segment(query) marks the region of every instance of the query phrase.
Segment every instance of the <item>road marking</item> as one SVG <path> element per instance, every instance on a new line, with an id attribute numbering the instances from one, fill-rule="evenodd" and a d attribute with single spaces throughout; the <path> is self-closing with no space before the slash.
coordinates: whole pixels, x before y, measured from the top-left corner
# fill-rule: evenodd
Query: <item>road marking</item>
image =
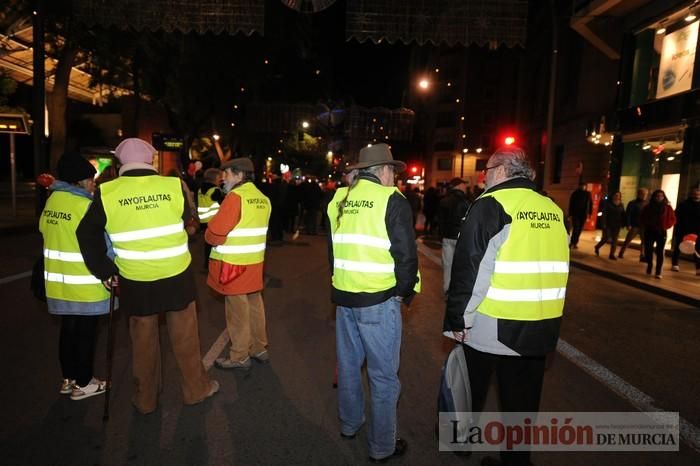
<path id="1" fill-rule="evenodd" d="M 625 400 L 641 412 L 659 412 L 664 410 L 655 405 L 655 400 L 614 373 L 574 347 L 560 338 L 556 349 L 561 355 Z M 679 427 L 681 440 L 695 450 L 700 452 L 700 429 L 679 415 Z M 441 265 L 441 260 L 427 250 L 425 246 L 418 243 L 418 251 L 423 254 L 438 265 Z"/>
<path id="2" fill-rule="evenodd" d="M 204 357 L 202 361 L 204 366 L 207 371 L 211 368 L 215 360 L 221 353 L 223 351 L 229 340 L 228 331 L 225 329 L 218 337 Z"/>
<path id="3" fill-rule="evenodd" d="M 640 411 L 645 412 L 650 411 L 659 412 L 664 410 L 656 406 L 653 398 L 630 384 L 620 377 L 560 338 L 556 350 L 563 356 L 627 401 Z M 691 448 L 700 451 L 700 429 L 679 415 L 680 433 L 681 440 L 685 441 Z"/>
<path id="4" fill-rule="evenodd" d="M 8 283 L 31 276 L 32 274 L 32 270 L 13 275 L 6 277 L 0 279 L 0 285 Z"/>

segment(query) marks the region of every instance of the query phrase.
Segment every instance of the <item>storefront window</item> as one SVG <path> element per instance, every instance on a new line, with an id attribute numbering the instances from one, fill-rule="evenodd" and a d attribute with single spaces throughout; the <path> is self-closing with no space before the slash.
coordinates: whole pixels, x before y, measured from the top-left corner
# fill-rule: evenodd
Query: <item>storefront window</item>
<path id="1" fill-rule="evenodd" d="M 630 106 L 638 105 L 654 100 L 674 95 L 689 90 L 693 88 L 693 75 L 698 37 L 699 21 L 689 23 L 681 19 L 672 24 L 667 25 L 664 21 L 659 22 L 656 28 L 649 28 L 635 35 L 635 50 L 632 73 L 632 83 L 630 95 Z"/>
<path id="2" fill-rule="evenodd" d="M 684 140 L 673 133 L 667 136 L 628 142 L 624 143 L 624 153 L 620 181 L 620 190 L 625 203 L 635 199 L 637 188 L 647 188 L 651 192 L 662 188 L 674 209 L 679 199 L 679 185 L 681 176 Z"/>

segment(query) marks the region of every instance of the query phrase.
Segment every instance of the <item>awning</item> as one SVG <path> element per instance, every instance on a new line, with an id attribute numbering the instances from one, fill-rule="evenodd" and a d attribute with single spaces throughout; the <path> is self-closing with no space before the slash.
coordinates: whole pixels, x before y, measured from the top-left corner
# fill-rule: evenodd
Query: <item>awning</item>
<path id="1" fill-rule="evenodd" d="M 414 41 L 421 45 L 426 43 L 454 45 L 488 45 L 493 48 L 503 44 L 510 47 L 517 46 L 525 46 L 528 11 L 527 0 L 356 0 L 347 2 L 346 29 L 346 38 L 363 42 L 370 40 L 375 43 L 400 41 L 407 44 Z"/>
<path id="2" fill-rule="evenodd" d="M 194 31 L 201 34 L 209 32 L 234 34 L 240 32 L 249 35 L 255 32 L 264 33 L 264 1 L 258 0 L 98 0 L 73 0 L 75 18 L 86 24 L 122 28 L 132 28 L 136 30 L 164 30 L 168 32 L 178 31 L 185 33 Z"/>

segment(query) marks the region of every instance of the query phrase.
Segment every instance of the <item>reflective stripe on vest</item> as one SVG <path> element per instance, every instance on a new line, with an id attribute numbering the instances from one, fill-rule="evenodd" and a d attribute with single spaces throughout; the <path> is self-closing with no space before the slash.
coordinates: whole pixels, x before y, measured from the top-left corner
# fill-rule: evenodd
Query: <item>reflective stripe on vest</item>
<path id="1" fill-rule="evenodd" d="M 396 287 L 395 264 L 390 252 L 391 243 L 386 228 L 385 218 L 389 197 L 399 191 L 394 187 L 386 187 L 368 180 L 359 180 L 348 194 L 348 188 L 339 188 L 327 209 L 332 234 L 333 252 L 334 259 L 332 283 L 337 290 L 358 293 L 364 292 L 371 293 L 384 291 Z M 340 204 L 345 201 L 345 206 L 339 221 L 339 212 Z M 416 286 L 416 291 L 420 291 L 420 279 Z"/>
<path id="2" fill-rule="evenodd" d="M 220 206 L 220 204 L 212 199 L 212 194 L 219 188 L 215 187 L 211 187 L 203 194 L 199 190 L 198 197 L 198 216 L 201 223 L 208 223 L 212 217 L 218 213 Z"/>
<path id="3" fill-rule="evenodd" d="M 210 255 L 212 259 L 220 260 L 235 265 L 249 265 L 263 262 L 266 246 L 266 238 L 271 210 L 270 200 L 251 182 L 246 182 L 231 191 L 241 198 L 241 217 L 236 227 L 227 234 L 225 244 L 213 247 Z"/>
<path id="4" fill-rule="evenodd" d="M 109 295 L 99 279 L 92 275 L 85 264 L 78 243 L 75 232 L 91 202 L 89 199 L 68 192 L 56 191 L 48 199 L 39 223 L 39 227 L 44 239 L 44 275 L 46 290 L 46 294 L 48 298 L 74 302 L 99 302 L 108 299 Z"/>
<path id="5" fill-rule="evenodd" d="M 182 273 L 189 265 L 191 260 L 182 219 L 184 204 L 181 181 L 177 178 L 151 175 L 147 176 L 123 176 L 100 186 L 101 197 L 107 219 L 106 230 L 112 241 L 116 256 L 115 261 L 122 276 L 135 281 L 153 281 L 171 277 Z"/>
<path id="6" fill-rule="evenodd" d="M 507 231 L 507 237 L 496 253 L 495 265 L 486 296 L 477 309 L 480 313 L 496 318 L 525 321 L 536 321 L 560 317 L 563 311 L 569 268 L 569 253 L 567 233 L 563 221 L 563 213 L 554 202 L 530 189 L 517 188 L 497 190 L 484 196 L 494 197 L 512 219 Z"/>

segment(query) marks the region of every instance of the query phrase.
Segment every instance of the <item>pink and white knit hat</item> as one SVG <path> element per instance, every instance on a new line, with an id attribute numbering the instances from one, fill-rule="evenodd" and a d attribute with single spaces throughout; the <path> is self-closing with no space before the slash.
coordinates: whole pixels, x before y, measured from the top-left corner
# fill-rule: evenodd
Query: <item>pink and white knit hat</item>
<path id="1" fill-rule="evenodd" d="M 154 155 L 157 151 L 152 145 L 138 138 L 127 138 L 118 145 L 115 150 L 115 155 L 122 164 L 139 163 L 152 164 Z"/>

